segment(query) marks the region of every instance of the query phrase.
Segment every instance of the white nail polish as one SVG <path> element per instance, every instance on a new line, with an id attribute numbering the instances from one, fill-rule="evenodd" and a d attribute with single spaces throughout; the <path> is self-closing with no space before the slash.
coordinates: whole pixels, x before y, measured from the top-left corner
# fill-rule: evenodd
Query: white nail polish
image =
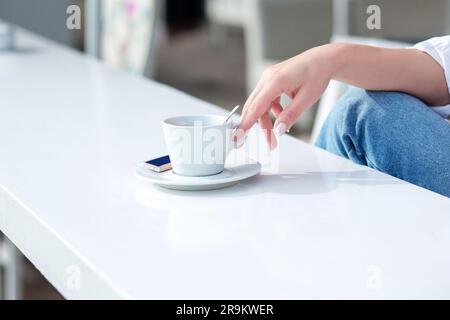
<path id="1" fill-rule="evenodd" d="M 279 123 L 274 130 L 274 134 L 279 137 L 280 136 L 281 136 L 285 133 L 287 129 L 287 125 L 284 123 Z"/>
<path id="2" fill-rule="evenodd" d="M 243 137 L 237 141 L 235 142 L 234 143 L 234 148 L 237 149 L 241 148 L 244 144 L 246 142 L 247 136 L 245 136 Z"/>

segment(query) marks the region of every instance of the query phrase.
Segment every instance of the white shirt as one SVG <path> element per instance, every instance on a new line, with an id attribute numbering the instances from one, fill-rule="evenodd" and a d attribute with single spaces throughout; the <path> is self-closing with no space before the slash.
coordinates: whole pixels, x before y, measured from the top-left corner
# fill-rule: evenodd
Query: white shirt
<path id="1" fill-rule="evenodd" d="M 435 37 L 425 41 L 419 43 L 414 46 L 414 48 L 427 53 L 437 61 L 444 71 L 448 89 L 450 90 L 450 36 L 445 36 L 441 37 Z M 445 118 L 448 118 L 450 115 L 450 105 L 445 105 L 447 106 L 432 107 L 433 110 Z"/>

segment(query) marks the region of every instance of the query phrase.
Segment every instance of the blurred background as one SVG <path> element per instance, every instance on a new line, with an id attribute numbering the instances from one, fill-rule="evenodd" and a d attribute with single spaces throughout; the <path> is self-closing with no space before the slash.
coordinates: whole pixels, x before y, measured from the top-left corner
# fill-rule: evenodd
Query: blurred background
<path id="1" fill-rule="evenodd" d="M 312 47 L 335 41 L 362 43 L 392 47 L 403 47 L 432 37 L 450 33 L 450 0 L 34 0 L 0 0 L 0 60 L 2 50 L 11 50 L 17 28 L 23 28 L 95 57 L 116 68 L 164 83 L 202 99 L 226 108 L 243 103 L 266 67 L 295 55 Z M 62 298 L 31 264 L 22 257 L 0 233 L 0 293 L 2 298 L 51 299 Z M 307 142 L 312 141 L 333 103 L 345 89 L 345 84 L 331 83 L 318 105 L 309 110 L 297 123 L 290 134 Z M 74 5 L 81 10 L 81 29 L 67 29 L 68 8 Z M 372 4 L 380 8 L 380 28 L 370 28 L 366 22 L 373 12 L 369 8 Z M 289 100 L 284 99 L 284 105 L 289 104 Z"/>

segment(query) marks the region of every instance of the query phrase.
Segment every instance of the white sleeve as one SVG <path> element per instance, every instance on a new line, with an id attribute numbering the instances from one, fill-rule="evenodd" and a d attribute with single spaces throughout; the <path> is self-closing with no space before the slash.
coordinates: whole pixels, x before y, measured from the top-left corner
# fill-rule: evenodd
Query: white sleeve
<path id="1" fill-rule="evenodd" d="M 450 36 L 444 36 L 442 37 L 435 37 L 425 41 L 415 44 L 414 48 L 419 50 L 425 52 L 435 59 L 443 69 L 444 71 L 448 89 L 450 90 Z"/>

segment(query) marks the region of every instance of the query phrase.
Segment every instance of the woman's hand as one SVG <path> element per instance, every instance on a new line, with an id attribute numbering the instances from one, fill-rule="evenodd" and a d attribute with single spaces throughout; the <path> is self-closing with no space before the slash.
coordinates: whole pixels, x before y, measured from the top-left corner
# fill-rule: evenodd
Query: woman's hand
<path id="1" fill-rule="evenodd" d="M 240 125 L 234 136 L 234 140 L 238 145 L 248 131 L 258 120 L 261 128 L 265 130 L 266 138 L 271 149 L 276 148 L 277 144 L 275 135 L 280 136 L 289 130 L 299 116 L 319 99 L 331 79 L 348 83 L 355 86 L 370 90 L 398 91 L 407 93 L 417 97 L 430 106 L 436 106 L 450 104 L 450 96 L 443 68 L 431 57 L 425 53 L 415 49 L 391 49 L 351 44 L 329 44 L 311 49 L 295 57 L 273 66 L 266 70 L 254 90 L 245 103 Z M 284 93 L 291 97 L 292 101 L 284 110 L 280 104 L 280 95 Z M 276 119 L 273 126 L 268 112 L 273 112 Z"/>
<path id="2" fill-rule="evenodd" d="M 236 142 L 241 140 L 249 129 L 258 121 L 261 129 L 264 129 L 267 141 L 271 149 L 275 148 L 277 144 L 275 135 L 280 136 L 290 129 L 299 116 L 319 99 L 329 82 L 333 71 L 333 61 L 328 57 L 331 53 L 330 44 L 325 46 L 314 48 L 290 59 L 270 67 L 264 72 L 256 87 L 247 100 L 244 106 L 240 125 L 234 138 Z M 284 110 L 280 103 L 280 96 L 284 93 L 289 96 L 293 101 Z M 269 112 L 272 112 L 276 119 L 273 127 Z"/>

